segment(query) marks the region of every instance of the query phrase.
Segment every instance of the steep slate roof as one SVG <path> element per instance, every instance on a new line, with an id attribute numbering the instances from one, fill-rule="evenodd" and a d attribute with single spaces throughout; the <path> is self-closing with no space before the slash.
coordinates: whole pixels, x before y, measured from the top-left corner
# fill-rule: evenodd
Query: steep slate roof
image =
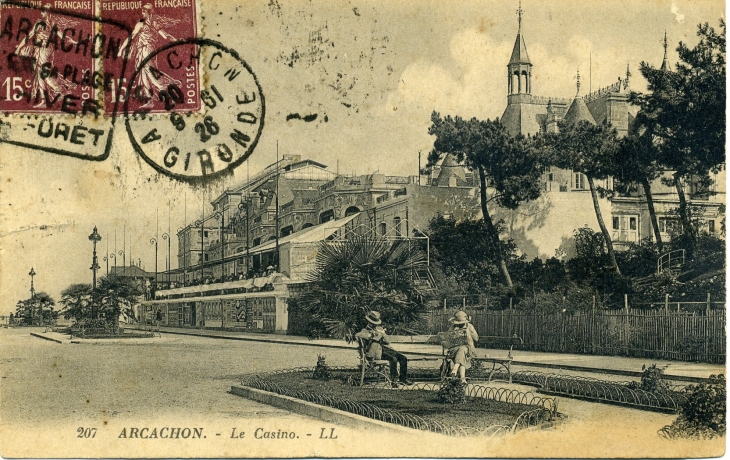
<path id="1" fill-rule="evenodd" d="M 524 39 L 521 34 L 521 32 L 518 32 L 510 60 L 509 59 L 509 64 L 517 63 L 518 64 L 531 64 L 527 51 Z"/>
<path id="2" fill-rule="evenodd" d="M 143 270 L 137 266 L 131 265 L 133 266 L 122 266 L 110 267 L 110 274 L 121 276 L 137 278 L 154 278 L 154 273 L 147 272 Z"/>
<path id="3" fill-rule="evenodd" d="M 505 126 L 509 133 L 513 135 L 521 134 L 526 135 L 533 135 L 541 132 L 542 128 L 547 112 L 546 104 L 520 103 L 516 104 L 508 104 L 501 119 L 501 123 Z"/>
<path id="4" fill-rule="evenodd" d="M 454 155 L 449 153 L 445 157 L 441 165 L 439 175 L 436 181 L 436 186 L 448 186 L 450 177 L 456 177 L 456 185 L 463 185 L 466 180 L 465 172 L 463 166 L 459 165 Z"/>
<path id="5" fill-rule="evenodd" d="M 581 121 L 587 121 L 594 125 L 597 124 L 595 120 L 582 97 L 576 97 L 565 115 L 564 120 L 570 124 L 574 125 Z"/>

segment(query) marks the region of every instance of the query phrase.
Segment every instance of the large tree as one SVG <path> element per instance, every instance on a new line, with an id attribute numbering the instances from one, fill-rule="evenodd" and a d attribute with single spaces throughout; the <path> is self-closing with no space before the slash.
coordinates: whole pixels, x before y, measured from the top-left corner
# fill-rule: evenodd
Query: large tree
<path id="1" fill-rule="evenodd" d="M 105 319 L 106 322 L 112 325 L 117 325 L 120 315 L 128 319 L 134 318 L 134 306 L 139 302 L 139 297 L 144 292 L 139 282 L 131 277 L 113 275 L 100 278 L 95 296 L 98 307 L 97 317 Z"/>
<path id="2" fill-rule="evenodd" d="M 293 300 L 293 304 L 325 325 L 330 336 L 352 340 L 355 333 L 365 325 L 365 314 L 371 310 L 379 311 L 390 332 L 415 332 L 414 327 L 425 310 L 425 303 L 428 297 L 423 286 L 419 284 L 416 272 L 426 267 L 425 255 L 417 245 L 409 240 L 389 241 L 373 236 L 354 236 L 343 241 L 319 243 L 315 268 L 309 276 L 310 282 L 305 290 Z"/>
<path id="3" fill-rule="evenodd" d="M 37 292 L 35 296 L 28 299 L 18 301 L 16 305 L 16 318 L 20 318 L 23 323 L 29 325 L 39 325 L 53 324 L 58 316 L 58 312 L 54 311 L 55 301 L 50 295 L 45 292 Z"/>
<path id="4" fill-rule="evenodd" d="M 686 247 L 691 250 L 697 237 L 683 184 L 690 177 L 698 177 L 708 183 L 709 172 L 716 172 L 724 166 L 725 158 L 726 47 L 726 23 L 721 19 L 719 32 L 706 23 L 698 26 L 699 42 L 693 49 L 681 41 L 677 49 L 680 60 L 674 71 L 667 69 L 657 69 L 643 61 L 640 70 L 647 80 L 649 92 L 645 94 L 633 94 L 632 99 L 641 109 L 637 117 L 638 123 L 651 127 L 652 132 L 659 140 L 662 164 L 674 172 L 673 180 L 679 199 L 679 215 Z"/>
<path id="5" fill-rule="evenodd" d="M 498 229 L 490 214 L 490 206 L 493 202 L 506 209 L 516 209 L 521 203 L 538 198 L 542 190 L 540 180 L 542 169 L 537 153 L 530 141 L 523 136 L 511 136 L 498 119 L 482 121 L 475 118 L 468 120 L 457 117 L 446 116 L 442 118 L 438 112 L 432 112 L 430 134 L 436 136 L 434 147 L 428 158 L 428 166 L 434 166 L 447 154 L 454 154 L 457 161 L 478 174 L 479 180 L 480 200 L 486 240 L 489 244 L 508 288 L 513 292 L 514 288 L 508 268 Z"/>
<path id="6" fill-rule="evenodd" d="M 633 183 L 640 184 L 644 191 L 645 196 L 656 243 L 659 251 L 663 252 L 663 243 L 655 208 L 651 184 L 654 180 L 661 176 L 663 170 L 659 162 L 659 150 L 654 141 L 654 137 L 651 131 L 651 127 L 642 127 L 636 122 L 629 135 L 621 139 L 614 164 L 615 169 L 612 174 L 614 178 L 619 179 L 624 187 L 631 187 Z"/>
<path id="7" fill-rule="evenodd" d="M 72 284 L 61 292 L 61 298 L 60 302 L 64 307 L 62 311 L 63 315 L 67 319 L 73 318 L 76 322 L 86 318 L 91 318 L 92 312 L 92 286 L 89 284 Z"/>
<path id="8" fill-rule="evenodd" d="M 559 132 L 545 137 L 547 146 L 552 153 L 553 162 L 556 166 L 582 173 L 586 176 L 590 191 L 596 216 L 605 244 L 611 265 L 616 273 L 620 276 L 620 270 L 616 258 L 611 238 L 603 218 L 598 199 L 598 189 L 594 181 L 607 178 L 615 169 L 615 159 L 618 148 L 618 142 L 616 130 L 607 125 L 594 125 L 587 121 L 580 121 L 576 123 L 564 122 L 559 123 Z"/>

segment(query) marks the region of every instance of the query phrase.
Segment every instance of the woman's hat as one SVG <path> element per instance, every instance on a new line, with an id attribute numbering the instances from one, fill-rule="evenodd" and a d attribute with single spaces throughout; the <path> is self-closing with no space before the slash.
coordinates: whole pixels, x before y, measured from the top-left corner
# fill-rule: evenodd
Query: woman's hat
<path id="1" fill-rule="evenodd" d="M 464 324 L 470 321 L 466 313 L 462 311 L 457 311 L 454 316 L 449 321 L 454 324 Z"/>
<path id="2" fill-rule="evenodd" d="M 366 315 L 365 319 L 372 324 L 377 325 L 381 324 L 381 316 L 379 312 L 375 311 L 371 311 L 366 314 Z"/>

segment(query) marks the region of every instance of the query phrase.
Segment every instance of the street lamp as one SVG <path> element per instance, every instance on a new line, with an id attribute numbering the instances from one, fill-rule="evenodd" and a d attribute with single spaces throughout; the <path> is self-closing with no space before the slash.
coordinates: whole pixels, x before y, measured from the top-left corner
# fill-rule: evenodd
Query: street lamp
<path id="1" fill-rule="evenodd" d="M 156 238 L 151 238 L 150 243 L 155 245 L 155 286 L 157 285 L 158 281 L 158 243 Z"/>
<path id="2" fill-rule="evenodd" d="M 29 309 L 30 313 L 30 324 L 33 325 L 33 321 L 35 297 L 36 297 L 34 286 L 34 277 L 36 274 L 33 267 L 32 267 L 30 273 L 29 271 L 29 275 L 31 278 L 31 284 L 30 288 L 31 296 L 31 300 Z"/>
<path id="3" fill-rule="evenodd" d="M 262 196 L 275 197 L 275 246 L 274 265 L 277 272 L 279 271 L 279 206 L 278 183 L 278 174 L 277 177 L 277 181 L 276 190 L 265 190 L 265 189 L 261 191 Z M 267 182 L 274 182 L 272 178 Z"/>
<path id="4" fill-rule="evenodd" d="M 114 273 L 116 276 L 116 257 L 114 252 L 108 254 L 108 258 L 109 258 L 114 260 L 115 273 Z M 108 259 L 107 261 L 107 266 L 108 264 Z"/>
<path id="5" fill-rule="evenodd" d="M 123 275 L 126 275 L 126 264 L 125 251 L 123 250 L 119 250 L 118 253 L 118 255 L 123 257 Z M 115 260 L 116 262 L 116 259 Z"/>
<path id="6" fill-rule="evenodd" d="M 90 268 L 93 272 L 93 282 L 92 286 L 94 291 L 96 288 L 96 271 L 101 268 L 98 264 L 96 250 L 96 244 L 103 239 L 99 234 L 96 226 L 95 226 L 91 235 L 89 235 L 89 239 L 93 244 L 93 254 L 92 265 Z"/>
<path id="7" fill-rule="evenodd" d="M 188 258 L 186 254 L 189 254 L 189 250 L 191 246 L 187 238 L 183 237 L 183 242 L 182 246 L 183 254 L 182 252 L 183 260 L 183 264 L 184 274 L 183 285 L 187 285 L 187 278 Z M 179 257 L 181 248 L 180 239 L 180 235 L 185 229 L 178 227 L 177 231 L 178 239 L 178 270 L 179 268 Z M 185 250 L 188 249 L 188 251 Z"/>
<path id="8" fill-rule="evenodd" d="M 103 257 L 103 261 L 107 262 L 106 263 L 106 275 L 108 278 L 109 272 L 109 263 L 108 259 L 109 257 L 110 256 L 106 255 Z"/>
<path id="9" fill-rule="evenodd" d="M 201 243 L 200 266 L 200 282 L 203 283 L 204 273 L 203 269 L 204 255 L 204 220 L 203 219 L 199 220 L 196 220 L 195 224 L 196 226 L 201 225 L 201 230 L 200 234 L 201 236 Z"/>
<path id="10" fill-rule="evenodd" d="M 171 243 L 171 236 L 167 233 L 163 233 L 162 238 L 168 242 L 167 260 L 166 262 L 167 280 L 168 290 L 170 287 L 170 267 L 171 259 L 170 261 Z"/>
<path id="11" fill-rule="evenodd" d="M 95 295 L 96 291 L 96 277 L 97 271 L 100 267 L 97 260 L 96 244 L 103 239 L 99 234 L 96 226 L 95 226 L 91 235 L 89 235 L 89 239 L 93 244 L 93 252 L 92 265 L 90 268 L 93 272 L 92 295 L 92 299 Z M 93 318 L 94 314 L 93 309 L 95 300 L 92 300 L 92 316 Z"/>
<path id="12" fill-rule="evenodd" d="M 212 216 L 213 220 L 221 219 L 219 230 L 220 241 L 221 245 L 221 276 L 224 276 L 225 267 L 223 246 L 224 244 L 224 230 L 223 223 L 224 225 L 223 216 L 221 212 L 215 212 Z"/>
<path id="13" fill-rule="evenodd" d="M 33 267 L 32 267 L 30 273 L 29 271 L 29 275 L 31 278 L 31 282 L 30 286 L 31 298 L 34 299 L 35 297 L 34 281 L 34 277 L 36 274 Z"/>

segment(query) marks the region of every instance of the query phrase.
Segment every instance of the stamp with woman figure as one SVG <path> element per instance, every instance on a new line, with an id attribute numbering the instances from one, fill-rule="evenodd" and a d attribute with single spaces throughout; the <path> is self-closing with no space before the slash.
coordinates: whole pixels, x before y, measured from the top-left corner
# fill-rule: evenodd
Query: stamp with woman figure
<path id="1" fill-rule="evenodd" d="M 49 2 L 29 2 L 36 7 L 10 4 L 1 4 L 2 28 L 0 35 L 0 51 L 5 62 L 0 68 L 0 111 L 8 113 L 74 113 L 80 106 L 88 112 L 96 110 L 94 80 L 96 69 L 96 59 L 103 50 L 104 45 L 95 33 L 95 22 L 83 17 L 93 17 L 96 13 L 94 0 L 83 0 L 70 2 L 56 1 L 54 6 Z"/>
<path id="2" fill-rule="evenodd" d="M 101 18 L 113 18 L 127 25 L 131 30 L 131 34 L 123 42 L 118 52 L 119 57 L 127 55 L 130 63 L 123 75 L 121 73 L 121 62 L 115 61 L 109 62 L 105 71 L 121 76 L 113 82 L 111 89 L 105 95 L 105 106 L 109 114 L 116 102 L 124 102 L 130 96 L 130 112 L 141 110 L 148 113 L 167 113 L 167 108 L 173 100 L 178 111 L 197 111 L 201 108 L 200 93 L 200 76 L 198 60 L 191 60 L 184 62 L 175 58 L 174 52 L 164 56 L 153 56 L 145 66 L 141 65 L 154 51 L 167 44 L 186 39 L 197 38 L 198 32 L 196 2 L 189 0 L 157 0 L 153 3 L 144 1 L 131 1 L 101 0 Z M 134 81 L 129 84 L 135 69 L 140 69 Z M 160 59 L 165 59 L 174 64 L 166 65 Z M 102 24 L 102 30 L 113 26 Z M 126 94 L 131 89 L 132 95 Z"/>

